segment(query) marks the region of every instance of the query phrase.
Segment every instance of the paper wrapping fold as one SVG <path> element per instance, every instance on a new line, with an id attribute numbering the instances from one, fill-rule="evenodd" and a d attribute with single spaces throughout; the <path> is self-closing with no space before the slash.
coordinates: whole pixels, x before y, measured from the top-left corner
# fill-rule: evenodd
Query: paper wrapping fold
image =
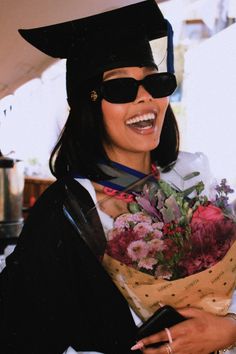
<path id="1" fill-rule="evenodd" d="M 176 308 L 191 306 L 196 307 L 215 314 L 222 315 L 226 314 L 230 305 L 233 292 L 236 285 L 236 243 L 235 241 L 223 259 L 209 269 L 203 271 L 187 277 L 172 281 L 160 279 L 156 279 L 152 276 L 136 270 L 125 265 L 105 254 L 103 264 L 110 275 L 114 282 L 128 302 L 131 307 L 142 320 L 146 320 L 160 307 L 160 303 L 171 305 Z"/>

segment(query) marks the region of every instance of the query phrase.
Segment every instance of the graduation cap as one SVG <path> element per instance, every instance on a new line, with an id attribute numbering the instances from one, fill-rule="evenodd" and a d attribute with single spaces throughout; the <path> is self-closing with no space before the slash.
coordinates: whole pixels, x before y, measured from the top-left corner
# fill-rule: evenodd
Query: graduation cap
<path id="1" fill-rule="evenodd" d="M 29 29 L 20 29 L 19 32 L 28 42 L 46 54 L 56 58 L 67 58 L 67 86 L 68 102 L 72 101 L 74 95 L 78 96 L 78 92 L 86 81 L 108 70 L 120 67 L 131 66 L 159 66 L 155 63 L 149 41 L 159 38 L 167 37 L 167 45 L 165 58 L 166 62 L 166 71 L 173 72 L 173 55 L 172 32 L 171 26 L 164 18 L 155 0 L 148 0 L 88 17 L 39 28 Z"/>

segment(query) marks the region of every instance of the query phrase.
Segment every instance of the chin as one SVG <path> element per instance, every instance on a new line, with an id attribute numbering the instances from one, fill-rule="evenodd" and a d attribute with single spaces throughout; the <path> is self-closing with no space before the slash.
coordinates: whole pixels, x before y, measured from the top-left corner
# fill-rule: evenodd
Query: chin
<path id="1" fill-rule="evenodd" d="M 158 147 L 159 143 L 159 139 L 154 142 L 152 143 L 149 142 L 145 144 L 140 144 L 139 147 L 140 148 L 144 151 L 142 152 L 146 152 L 154 150 Z"/>

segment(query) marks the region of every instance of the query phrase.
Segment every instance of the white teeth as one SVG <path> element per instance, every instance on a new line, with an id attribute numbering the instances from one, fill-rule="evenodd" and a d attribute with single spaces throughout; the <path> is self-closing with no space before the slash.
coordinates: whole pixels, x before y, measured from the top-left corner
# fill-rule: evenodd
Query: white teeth
<path id="1" fill-rule="evenodd" d="M 134 117 L 126 121 L 126 124 L 129 125 L 143 121 L 154 120 L 155 118 L 155 114 L 153 113 L 149 113 L 139 116 Z"/>

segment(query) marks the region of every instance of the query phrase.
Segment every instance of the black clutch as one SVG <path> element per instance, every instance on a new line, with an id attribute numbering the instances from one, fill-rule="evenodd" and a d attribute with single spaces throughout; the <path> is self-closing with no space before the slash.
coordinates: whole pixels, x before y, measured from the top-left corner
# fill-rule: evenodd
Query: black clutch
<path id="1" fill-rule="evenodd" d="M 138 328 L 137 340 L 139 340 L 145 337 L 147 337 L 153 334 L 165 329 L 165 328 L 169 328 L 187 319 L 183 316 L 177 311 L 172 307 L 168 305 L 165 305 L 157 310 L 151 317 Z M 164 344 L 164 342 L 160 342 L 155 344 L 151 345 L 153 347 L 157 347 L 163 344 Z"/>

